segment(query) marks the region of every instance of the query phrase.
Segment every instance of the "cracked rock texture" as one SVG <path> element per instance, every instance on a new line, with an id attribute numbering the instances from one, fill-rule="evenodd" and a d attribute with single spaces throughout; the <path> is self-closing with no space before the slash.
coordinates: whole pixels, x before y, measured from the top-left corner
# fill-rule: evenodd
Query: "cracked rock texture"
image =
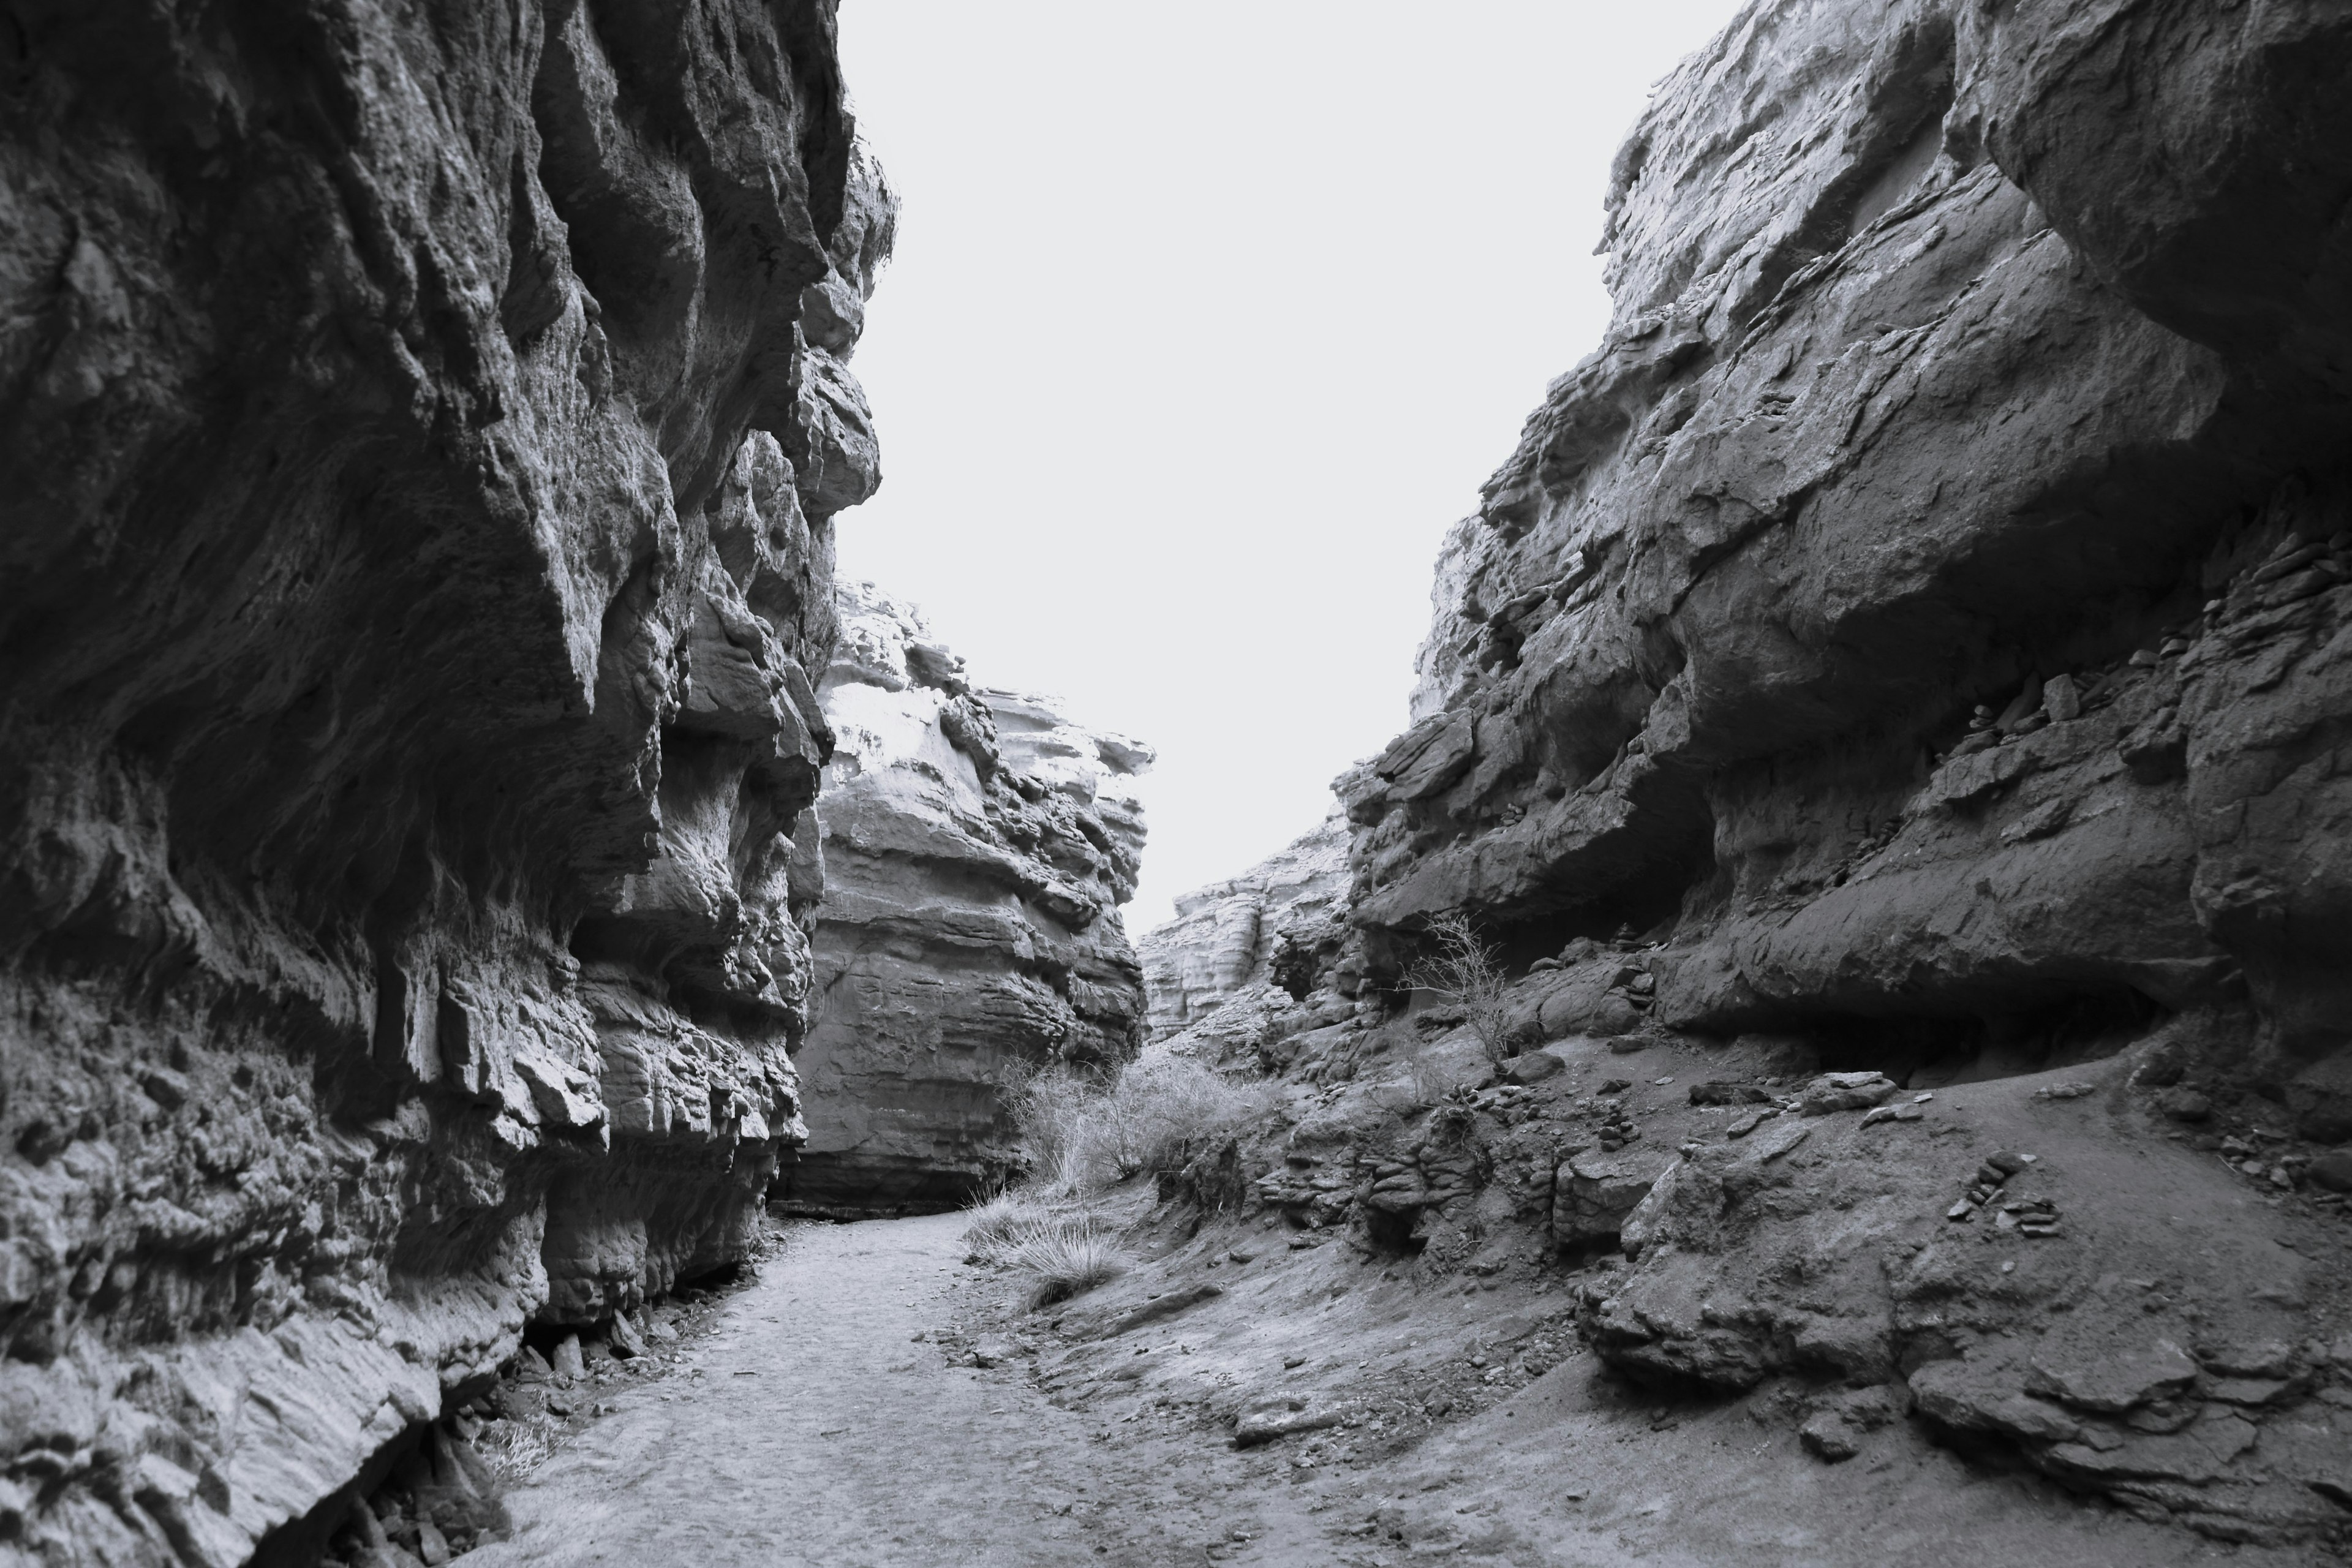
<path id="1" fill-rule="evenodd" d="M 2285 1542 L 2340 1536 L 2351 1501 L 2342 1199 L 2352 1168 L 2352 13 L 2318 0 L 1764 0 L 1667 79 L 1620 153 L 1607 203 L 1613 320 L 1603 344 L 1549 390 L 1442 552 L 1412 724 L 1337 784 L 1350 826 L 1352 936 L 1288 994 L 1236 996 L 1187 1037 L 1200 1053 L 1322 1086 L 1328 1107 L 1284 1133 L 1278 1160 L 1243 1141 L 1255 1199 L 1319 1230 L 1335 1225 L 1369 1247 L 1444 1260 L 1542 1217 L 1555 1256 L 1585 1271 L 1580 1325 L 1600 1355 L 1635 1380 L 1804 1409 L 1806 1445 L 1826 1461 L 1898 1407 L 1955 1443 L 2221 1540 Z M 1432 918 L 1469 916 L 1497 947 L 1509 975 L 1505 1097 L 1461 1043 L 1463 1009 L 1392 989 Z M 1644 1132 L 1629 1089 L 1695 1079 L 1689 1109 Z M 1381 1079 L 1391 1110 L 1338 1088 Z M 1176 963 L 1214 971 L 1206 933 Z"/>
<path id="2" fill-rule="evenodd" d="M 808 1141 L 778 1191 L 793 1212 L 841 1215 L 951 1207 L 1009 1170 L 1019 1158 L 1003 1090 L 1025 1072 L 1055 1063 L 1097 1068 L 1131 1059 L 1142 1041 L 1143 980 L 1118 910 L 1133 895 L 1144 839 L 1142 811 L 1126 782 L 1150 765 L 1149 747 L 1070 722 L 1045 699 L 974 686 L 914 608 L 858 583 L 840 590 L 840 644 L 819 693 L 836 745 L 817 809 L 824 900 L 814 924 L 815 1023 L 796 1058 L 807 1098 Z"/>
<path id="3" fill-rule="evenodd" d="M 832 742 L 814 689 L 834 642 L 831 519 L 879 480 L 864 400 L 844 366 L 892 228 L 893 201 L 852 136 L 825 2 L 461 5 L 260 0 L 189 9 L 21 5 L 0 35 L 0 1562 L 120 1563 L 299 1562 L 332 1518 L 307 1518 L 514 1350 L 526 1320 L 589 1323 L 741 1256 L 772 1172 L 803 1131 L 791 1050 L 808 1028 L 814 796 Z"/>
<path id="4" fill-rule="evenodd" d="M 1342 915 L 1348 886 L 1348 824 L 1337 810 L 1313 831 L 1236 877 L 1199 888 L 1174 900 L 1174 919 L 1145 934 L 1139 945 L 1150 1002 L 1149 1023 L 1155 1040 L 1184 1031 L 1245 991 L 1309 974 L 1318 947 L 1335 948 L 1344 934 Z"/>

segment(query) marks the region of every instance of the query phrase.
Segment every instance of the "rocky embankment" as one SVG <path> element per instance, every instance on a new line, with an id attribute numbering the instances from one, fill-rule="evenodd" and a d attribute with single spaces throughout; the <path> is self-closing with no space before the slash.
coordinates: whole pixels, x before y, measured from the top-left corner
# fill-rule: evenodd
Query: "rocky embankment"
<path id="1" fill-rule="evenodd" d="M 1556 384 L 1442 557 L 1412 729 L 1336 785 L 1353 826 L 1350 941 L 1294 999 L 1260 993 L 1191 1026 L 1195 1050 L 1280 1073 L 1314 1096 L 1186 1174 L 1185 1190 L 1413 1259 L 1422 1278 L 1571 1268 L 1584 1342 L 1627 1378 L 1750 1407 L 1835 1461 L 1894 1421 L 2145 1517 L 2238 1542 L 2330 1539 L 2352 1518 L 2345 1191 L 2352 1186 L 2352 800 L 2341 759 L 2352 725 L 2352 28 L 2338 7 L 2080 2 L 2032 7 L 1782 0 L 1756 5 L 1664 83 L 1618 158 L 1604 241 L 1616 316 L 1602 348 Z M 1391 990 L 1433 917 L 1472 917 L 1506 962 L 1508 1058 L 1490 1067 L 1452 1005 Z"/>
<path id="2" fill-rule="evenodd" d="M 1310 986 L 1319 962 L 1333 956 L 1348 933 L 1342 916 L 1348 887 L 1349 829 L 1345 817 L 1336 811 L 1317 828 L 1237 877 L 1208 885 L 1175 899 L 1173 919 L 1142 937 L 1137 947 L 1148 981 L 1150 1031 L 1156 1038 L 1179 1034 L 1254 987 Z"/>
<path id="3" fill-rule="evenodd" d="M 814 801 L 831 741 L 815 690 L 834 645 L 831 520 L 878 482 L 875 441 L 847 358 L 894 207 L 845 110 L 827 3 L 696 8 L 239 5 L 190 16 L 110 5 L 23 13 L 0 45 L 4 478 L 0 643 L 0 1560 L 54 1563 L 302 1562 L 434 1415 L 486 1385 L 529 1321 L 592 1325 L 742 1255 L 772 1174 L 803 1131 L 792 1049 L 808 1030 Z"/>
<path id="4" fill-rule="evenodd" d="M 1055 1063 L 1095 1068 L 1129 1060 L 1141 1044 L 1144 984 L 1117 909 L 1133 895 L 1145 837 L 1141 808 L 1125 782 L 1151 763 L 1150 748 L 1071 723 L 1047 700 L 974 686 L 914 609 L 859 583 L 841 588 L 839 647 L 819 692 L 836 744 L 817 810 L 824 895 L 814 925 L 815 1024 L 796 1058 L 806 1098 L 807 1142 L 775 1189 L 789 1212 L 841 1215 L 954 1207 L 1019 1159 L 1003 1089 L 1026 1073 Z"/>

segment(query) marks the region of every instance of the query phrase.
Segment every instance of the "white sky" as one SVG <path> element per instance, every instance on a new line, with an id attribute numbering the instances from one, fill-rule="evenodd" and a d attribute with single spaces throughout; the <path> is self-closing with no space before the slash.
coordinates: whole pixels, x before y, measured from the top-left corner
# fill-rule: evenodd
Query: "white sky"
<path id="1" fill-rule="evenodd" d="M 1507 452 L 1547 383 L 1596 345 L 1608 316 L 1594 247 L 1610 162 L 1656 79 L 1731 18 L 1738 0 L 845 0 L 840 44 L 859 122 L 905 200 L 896 259 L 884 273 L 855 364 L 877 415 L 886 482 L 875 500 L 838 519 L 842 571 L 917 602 L 981 683 L 1058 694 L 1073 718 L 1154 743 L 1161 761 L 1142 784 L 1151 834 L 1130 931 L 1167 919 L 1172 895 L 1244 868 L 1319 821 L 1332 776 L 1402 729 L 1438 542 Z"/>

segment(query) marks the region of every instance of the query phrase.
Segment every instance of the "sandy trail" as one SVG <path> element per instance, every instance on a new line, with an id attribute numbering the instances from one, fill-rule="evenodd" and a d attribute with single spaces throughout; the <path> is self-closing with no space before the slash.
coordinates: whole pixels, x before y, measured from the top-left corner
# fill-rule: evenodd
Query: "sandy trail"
<path id="1" fill-rule="evenodd" d="M 843 1226 L 798 1224 L 667 1376 L 594 1391 L 608 1409 L 508 1495 L 518 1534 L 460 1559 L 466 1568 L 1064 1568 L 1074 1563 L 1133 1568 L 1395 1568 L 1436 1555 L 1500 1568 L 1709 1568 L 1734 1562 L 1770 1568 L 1940 1568 L 1957 1542 L 2012 1568 L 2114 1568 L 2284 1560 L 2070 1503 L 2043 1482 L 1976 1471 L 1905 1423 L 1886 1427 L 1864 1456 L 1833 1468 L 1807 1456 L 1784 1420 L 1755 1421 L 1746 1402 L 1665 1405 L 1602 1375 L 1578 1352 L 1531 1384 L 1425 1434 L 1403 1453 L 1379 1453 L 1376 1423 L 1330 1438 L 1375 1448 L 1359 1464 L 1336 1452 L 1309 1466 L 1297 1441 L 1239 1452 L 1165 1400 L 1189 1387 L 1275 1385 L 1312 1350 L 1349 1346 L 1365 1394 L 1407 1375 L 1395 1346 L 1450 1317 L 1491 1338 L 1512 1314 L 1505 1293 L 1430 1295 L 1330 1247 L 1287 1253 L 1242 1231 L 1215 1230 L 1104 1291 L 1114 1305 L 1192 1280 L 1202 1256 L 1248 1240 L 1261 1255 L 1250 1271 L 1221 1269 L 1225 1294 L 1149 1331 L 1069 1345 L 1041 1363 L 1084 1410 L 1054 1405 L 1019 1360 L 988 1371 L 948 1365 L 936 1331 L 1002 1321 L 1005 1282 L 961 1266 L 963 1215 Z M 1422 1356 L 1465 1355 L 1469 1343 L 1432 1339 Z"/>
<path id="2" fill-rule="evenodd" d="M 1345 1559 L 1335 1531 L 1353 1518 L 1305 1494 L 1265 1485 L 1258 1464 L 1195 1433 L 1151 1434 L 1057 1408 L 1027 1382 L 943 1366 L 938 1348 L 911 1339 L 948 1317 L 964 1216 L 796 1227 L 672 1376 L 617 1394 L 617 1411 L 571 1442 L 508 1497 L 519 1530 L 513 1541 L 467 1555 L 467 1568 L 532 1563 L 857 1568 L 962 1568 L 1100 1563 L 1143 1568 L 1215 1562 L 1324 1563 Z"/>

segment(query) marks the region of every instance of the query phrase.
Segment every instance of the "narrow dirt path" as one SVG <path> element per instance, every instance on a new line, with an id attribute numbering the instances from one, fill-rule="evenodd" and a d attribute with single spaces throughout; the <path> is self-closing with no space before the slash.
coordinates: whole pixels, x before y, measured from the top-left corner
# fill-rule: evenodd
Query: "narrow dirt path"
<path id="1" fill-rule="evenodd" d="M 1266 1481 L 1261 1466 L 1199 1434 L 1117 1431 L 1051 1404 L 1028 1383 L 943 1365 L 936 1346 L 909 1342 L 947 1317 L 964 1219 L 952 1215 L 797 1228 L 671 1377 L 620 1394 L 616 1410 L 551 1458 L 507 1498 L 519 1527 L 514 1540 L 467 1555 L 467 1568 L 533 1564 L 792 1568 L 1053 1568 L 1065 1564 L 1326 1563 L 1344 1559 L 1335 1537 L 1347 1511 Z"/>

